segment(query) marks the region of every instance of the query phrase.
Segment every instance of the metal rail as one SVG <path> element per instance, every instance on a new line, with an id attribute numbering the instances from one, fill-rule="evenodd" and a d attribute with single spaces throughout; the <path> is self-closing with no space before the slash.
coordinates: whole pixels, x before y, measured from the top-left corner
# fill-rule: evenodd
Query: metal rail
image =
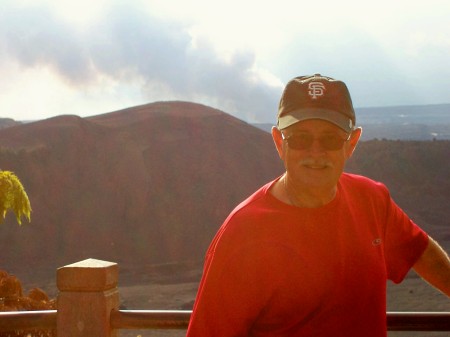
<path id="1" fill-rule="evenodd" d="M 387 325 L 389 331 L 450 331 L 450 312 L 387 312 Z"/>
<path id="2" fill-rule="evenodd" d="M 110 318 L 111 329 L 178 329 L 182 330 L 187 328 L 192 311 L 188 310 L 112 310 Z M 450 331 L 450 312 L 387 312 L 387 325 L 389 331 Z M 42 311 L 28 311 L 0 312 L 0 331 L 5 331 L 29 329 L 56 329 L 57 314 L 57 310 L 44 310 Z"/>
<path id="3" fill-rule="evenodd" d="M 29 329 L 56 329 L 57 310 L 43 310 L 41 311 L 22 311 L 0 312 L 0 331 L 5 331 Z"/>

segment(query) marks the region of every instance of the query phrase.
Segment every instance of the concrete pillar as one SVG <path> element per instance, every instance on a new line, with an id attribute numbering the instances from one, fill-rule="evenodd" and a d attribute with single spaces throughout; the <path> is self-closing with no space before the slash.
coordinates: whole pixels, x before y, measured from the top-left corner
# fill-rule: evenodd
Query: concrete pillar
<path id="1" fill-rule="evenodd" d="M 62 267 L 57 270 L 57 285 L 59 292 L 57 299 L 57 337 L 117 337 L 117 332 L 111 329 L 110 324 L 110 314 L 112 309 L 119 309 L 118 274 L 118 265 L 115 263 L 92 259 L 89 259 Z"/>

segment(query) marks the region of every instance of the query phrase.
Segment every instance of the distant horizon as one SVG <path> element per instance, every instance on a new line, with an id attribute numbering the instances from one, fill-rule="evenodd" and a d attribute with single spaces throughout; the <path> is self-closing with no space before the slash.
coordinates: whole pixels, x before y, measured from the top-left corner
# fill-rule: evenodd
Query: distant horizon
<path id="1" fill-rule="evenodd" d="M 13 117 L 9 117 L 1 116 L 0 119 L 9 119 L 18 122 L 27 123 L 62 116 L 70 115 L 77 116 L 81 118 L 87 118 L 95 116 L 102 114 L 115 112 L 135 107 L 144 106 L 150 104 L 161 102 L 183 102 L 197 104 L 207 106 L 214 109 L 217 109 L 227 114 L 231 115 L 248 123 L 253 125 L 271 123 L 271 121 L 261 122 L 250 122 L 232 114 L 218 108 L 212 106 L 208 106 L 207 104 L 190 101 L 178 100 L 158 100 L 151 102 L 130 106 L 128 106 L 115 110 L 104 112 L 95 113 L 91 115 L 82 116 L 75 114 L 64 114 L 64 113 L 52 116 L 46 117 L 41 119 L 25 120 L 16 119 Z M 354 107 L 355 110 L 364 110 L 385 109 L 408 108 L 414 107 L 418 108 L 423 107 L 436 107 L 440 106 L 449 108 L 448 113 L 448 121 L 443 123 L 450 123 L 450 103 L 434 103 L 432 104 L 412 104 L 396 105 L 378 106 L 374 106 Z M 274 111 L 274 120 L 276 117 L 276 111 Z"/>
<path id="2" fill-rule="evenodd" d="M 356 124 L 363 127 L 362 141 L 377 139 L 404 140 L 417 140 L 421 141 L 432 140 L 450 140 L 450 104 L 443 104 L 411 105 L 380 107 L 373 107 L 355 108 L 356 112 Z M 273 120 L 260 123 L 254 123 L 240 119 L 226 112 L 204 104 L 186 101 L 178 101 L 162 101 L 152 102 L 140 105 L 122 108 L 114 111 L 106 112 L 102 112 L 89 116 L 80 116 L 72 114 L 63 114 L 39 120 L 27 120 L 17 121 L 11 118 L 0 118 L 0 129 L 10 127 L 16 125 L 31 123 L 53 118 L 68 116 L 75 116 L 83 119 L 113 113 L 121 112 L 126 113 L 127 110 L 149 105 L 164 103 L 180 103 L 188 105 L 197 105 L 220 111 L 225 114 L 270 133 L 272 126 L 276 124 L 276 116 L 274 112 Z"/>

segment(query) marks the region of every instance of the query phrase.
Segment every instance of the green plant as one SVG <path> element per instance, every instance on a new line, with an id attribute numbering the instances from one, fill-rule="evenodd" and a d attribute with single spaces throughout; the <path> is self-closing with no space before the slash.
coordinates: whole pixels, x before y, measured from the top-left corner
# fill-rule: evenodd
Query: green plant
<path id="1" fill-rule="evenodd" d="M 17 221 L 20 226 L 22 223 L 21 219 L 24 215 L 30 223 L 31 219 L 30 217 L 31 209 L 30 203 L 27 195 L 19 179 L 13 172 L 0 170 L 0 215 L 3 215 L 0 218 L 0 224 L 6 216 L 7 211 L 11 209 L 15 213 Z"/>

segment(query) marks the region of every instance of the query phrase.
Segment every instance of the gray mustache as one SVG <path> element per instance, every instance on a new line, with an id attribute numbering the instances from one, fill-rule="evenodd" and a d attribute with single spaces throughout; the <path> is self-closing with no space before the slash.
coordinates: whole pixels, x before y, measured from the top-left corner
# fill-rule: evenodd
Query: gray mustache
<path id="1" fill-rule="evenodd" d="M 330 162 L 326 160 L 322 160 L 312 159 L 307 158 L 300 161 L 299 164 L 309 166 L 314 166 L 333 167 L 333 164 Z"/>

